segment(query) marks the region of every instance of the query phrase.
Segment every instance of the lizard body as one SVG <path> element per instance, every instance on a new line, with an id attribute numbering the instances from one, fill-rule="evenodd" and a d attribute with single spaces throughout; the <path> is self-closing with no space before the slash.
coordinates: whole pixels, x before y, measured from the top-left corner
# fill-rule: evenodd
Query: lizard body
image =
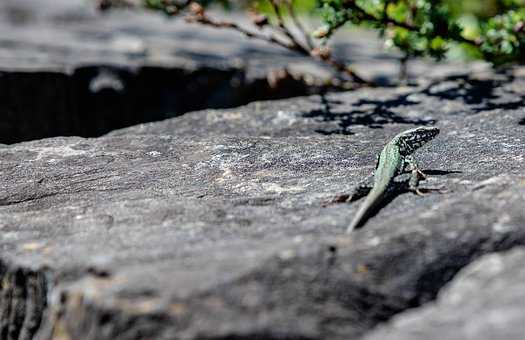
<path id="1" fill-rule="evenodd" d="M 420 171 L 411 155 L 419 148 L 439 134 L 439 129 L 434 127 L 420 127 L 404 131 L 395 136 L 383 149 L 380 154 L 374 177 L 373 187 L 358 210 L 347 230 L 349 232 L 362 225 L 378 205 L 382 202 L 393 182 L 395 177 L 405 171 L 409 166 L 413 176 L 410 180 L 410 188 L 417 193 L 419 193 L 416 187 L 420 177 L 424 178 L 424 174 Z"/>

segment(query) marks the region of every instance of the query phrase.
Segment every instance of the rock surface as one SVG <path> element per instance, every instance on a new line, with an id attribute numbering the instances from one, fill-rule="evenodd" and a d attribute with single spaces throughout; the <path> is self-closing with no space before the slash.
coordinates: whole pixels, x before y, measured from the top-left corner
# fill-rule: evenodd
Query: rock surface
<path id="1" fill-rule="evenodd" d="M 282 69 L 292 62 L 303 65 L 305 60 L 285 51 L 262 44 L 252 43 L 231 33 L 206 29 L 199 30 L 178 20 L 170 21 L 159 15 L 141 12 L 116 12 L 103 15 L 95 11 L 94 1 L 76 0 L 63 1 L 31 0 L 5 0 L 0 5 L 0 30 L 5 33 L 0 38 L 0 143 L 11 143 L 53 136 L 76 135 L 87 137 L 101 135 L 115 129 L 144 122 L 159 120 L 193 110 L 237 106 L 256 100 L 303 95 L 318 92 L 319 88 L 293 78 L 270 85 L 268 79 L 275 70 Z M 327 71 L 310 62 L 297 69 L 295 73 L 306 73 L 305 68 L 327 76 Z"/>
<path id="2" fill-rule="evenodd" d="M 434 339 L 468 340 L 515 339 L 521 339 L 525 331 L 524 319 L 525 311 L 525 292 L 522 285 L 525 280 L 525 249 L 521 247 L 506 254 L 496 254 L 486 255 L 460 272 L 451 285 L 446 287 L 439 295 L 437 302 L 416 310 L 406 312 L 402 314 L 386 326 L 364 338 L 366 340 L 393 339 L 391 340 Z"/>
<path id="3" fill-rule="evenodd" d="M 285 50 L 241 37 L 236 33 L 187 24 L 180 20 L 169 20 L 157 14 L 141 12 L 117 11 L 102 15 L 94 10 L 94 1 L 78 0 L 5 0 L 0 3 L 0 29 L 3 33 L 0 39 L 0 143 L 11 143 L 53 136 L 99 136 L 115 129 L 140 123 L 159 120 L 199 109 L 234 107 L 257 100 L 283 98 L 318 93 L 324 89 L 320 85 L 330 74 L 327 69 L 307 58 L 301 58 Z M 341 34 L 337 49 L 340 58 L 353 62 L 365 77 L 383 82 L 395 81 L 398 68 L 398 57 L 392 53 L 385 53 L 375 34 L 365 32 Z M 432 75 L 425 63 L 415 62 L 410 69 L 417 75 Z M 458 71 L 462 66 L 452 65 L 448 68 L 440 67 L 438 73 Z M 281 71 L 285 68 L 289 70 L 289 76 Z"/>
<path id="4" fill-rule="evenodd" d="M 368 90 L 271 102 L 259 102 L 235 109 L 199 111 L 158 123 L 140 125 L 97 138 L 64 137 L 21 143 L 0 149 L 0 338 L 9 339 L 356 339 L 399 313 L 431 301 L 458 271 L 482 255 L 525 245 L 525 169 L 523 95 L 525 79 L 521 68 L 499 74 L 485 73 L 447 78 L 415 87 Z M 343 233 L 360 203 L 330 204 L 335 196 L 349 191 L 373 170 L 374 158 L 386 141 L 399 131 L 421 124 L 434 124 L 442 129 L 441 135 L 415 156 L 429 177 L 422 187 L 446 187 L 447 192 L 420 197 L 401 193 L 351 236 Z"/>

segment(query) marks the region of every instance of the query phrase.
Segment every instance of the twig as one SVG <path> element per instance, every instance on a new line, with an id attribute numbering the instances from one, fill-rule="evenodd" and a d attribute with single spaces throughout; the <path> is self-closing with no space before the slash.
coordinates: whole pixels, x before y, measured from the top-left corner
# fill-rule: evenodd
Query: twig
<path id="1" fill-rule="evenodd" d="M 322 60 L 326 63 L 331 66 L 338 71 L 345 74 L 355 81 L 357 83 L 363 85 L 372 86 L 376 85 L 375 84 L 363 78 L 356 74 L 353 70 L 343 63 L 336 60 L 332 58 L 328 58 L 326 59 L 320 59 Z"/>
<path id="2" fill-rule="evenodd" d="M 97 3 L 97 8 L 102 11 L 108 10 L 112 8 L 129 8 L 138 6 L 137 1 L 131 0 L 98 0 Z"/>
<path id="3" fill-rule="evenodd" d="M 231 29 L 236 31 L 246 36 L 246 37 L 264 41 L 278 45 L 287 49 L 295 51 L 299 53 L 304 54 L 302 50 L 297 49 L 296 45 L 289 44 L 281 40 L 272 34 L 268 35 L 257 33 L 246 29 L 233 22 L 225 21 L 216 21 L 205 15 L 199 16 L 190 15 L 185 18 L 187 22 L 203 24 L 212 27 L 218 28 Z"/>
<path id="4" fill-rule="evenodd" d="M 280 10 L 280 6 L 279 5 L 278 0 L 268 0 L 275 14 L 277 19 L 277 23 L 278 27 L 281 32 L 282 33 L 287 36 L 291 43 L 296 46 L 297 50 L 298 49 L 304 50 L 304 52 L 309 53 L 309 49 L 301 44 L 295 37 L 291 32 L 286 25 L 283 17 Z"/>
<path id="5" fill-rule="evenodd" d="M 285 41 L 281 38 L 271 33 L 267 34 L 258 33 L 245 28 L 234 22 L 216 20 L 209 17 L 199 5 L 196 5 L 199 10 L 195 10 L 190 7 L 191 14 L 186 17 L 186 22 L 192 22 L 217 28 L 230 29 L 238 32 L 249 38 L 260 40 L 280 46 L 304 56 L 316 58 L 335 69 L 338 73 L 346 75 L 354 82 L 359 85 L 375 86 L 372 82 L 366 80 L 358 75 L 348 66 L 334 59 L 327 51 L 317 47 L 310 48 L 300 43 L 290 31 L 285 24 L 282 16 L 278 8 L 275 8 L 278 14 L 277 19 L 277 27 L 272 24 L 272 27 L 285 35 L 288 41 Z M 278 5 L 274 0 L 270 0 L 273 5 Z"/>
<path id="6" fill-rule="evenodd" d="M 383 8 L 383 13 L 382 20 L 385 24 L 387 23 L 386 21 L 388 18 L 388 12 L 387 14 L 388 8 L 389 3 L 390 5 L 390 0 L 385 0 Z"/>
<path id="7" fill-rule="evenodd" d="M 327 48 L 315 46 L 306 30 L 296 15 L 294 8 L 294 0 L 268 0 L 276 16 L 276 24 L 269 23 L 266 17 L 257 18 L 254 22 L 259 28 L 266 26 L 270 26 L 274 31 L 267 34 L 261 33 L 245 28 L 234 22 L 216 20 L 208 16 L 204 8 L 198 3 L 193 0 L 162 0 L 160 3 L 147 7 L 153 10 L 163 11 L 166 15 L 175 16 L 186 10 L 187 14 L 185 18 L 187 22 L 192 22 L 217 28 L 234 30 L 247 37 L 273 44 L 307 57 L 311 57 L 319 60 L 330 66 L 340 74 L 343 74 L 350 78 L 352 82 L 358 85 L 364 85 L 373 86 L 374 84 L 364 79 L 358 75 L 349 67 L 343 63 L 338 61 L 332 57 L 330 52 Z M 137 7 L 142 0 L 98 0 L 98 6 L 100 10 L 105 10 L 117 7 Z M 295 36 L 285 22 L 281 9 L 282 1 L 286 5 L 294 26 L 295 26 L 303 37 L 305 41 L 302 41 Z"/>
<path id="8" fill-rule="evenodd" d="M 307 45 L 307 46 L 310 50 L 314 48 L 315 47 L 311 38 L 304 27 L 301 22 L 298 18 L 295 12 L 294 5 L 294 0 L 285 0 L 285 3 L 287 7 L 289 14 L 298 30 L 300 31 Z"/>

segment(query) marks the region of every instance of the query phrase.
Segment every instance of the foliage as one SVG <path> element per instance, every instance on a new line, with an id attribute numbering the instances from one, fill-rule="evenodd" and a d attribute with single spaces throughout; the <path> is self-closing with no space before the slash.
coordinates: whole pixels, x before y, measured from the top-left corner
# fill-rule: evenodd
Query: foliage
<path id="1" fill-rule="evenodd" d="M 525 56 L 525 0 L 477 1 L 485 4 L 481 10 L 467 12 L 467 6 L 461 7 L 460 1 L 432 0 L 321 0 L 322 16 L 325 25 L 318 35 L 326 39 L 346 23 L 369 27 L 379 30 L 386 38 L 387 46 L 396 46 L 410 56 L 429 56 L 439 59 L 443 58 L 448 50 L 456 44 L 460 44 L 484 59 L 497 64 L 513 61 L 522 61 Z M 465 1 L 466 5 L 472 5 L 472 2 Z"/>
<path id="2" fill-rule="evenodd" d="M 498 64 L 525 60 L 525 0 L 467 0 L 463 1 L 451 0 L 298 0 L 294 2 L 296 11 L 311 12 L 316 4 L 319 8 L 324 25 L 316 32 L 316 36 L 326 41 L 340 28 L 347 23 L 377 29 L 386 40 L 386 46 L 398 48 L 409 56 L 430 56 L 439 59 L 443 58 L 450 49 L 460 46 L 470 55 Z M 248 7 L 255 8 L 260 12 L 270 16 L 273 12 L 271 1 L 265 0 L 247 0 L 243 1 L 221 0 L 201 0 L 197 2 L 204 7 L 211 4 L 220 4 L 225 7 Z M 143 0 L 146 7 L 166 12 L 169 16 L 188 6 L 193 1 L 177 0 Z M 285 4 L 285 0 L 279 1 Z M 288 9 L 284 8 L 283 13 Z"/>
<path id="3" fill-rule="evenodd" d="M 162 12 L 169 16 L 183 15 L 187 21 L 220 29 L 234 30 L 248 38 L 262 40 L 288 49 L 304 56 L 310 56 L 332 67 L 338 75 L 339 80 L 348 80 L 359 85 L 374 85 L 369 81 L 364 79 L 345 63 L 334 58 L 326 43 L 335 32 L 348 23 L 377 30 L 386 41 L 386 46 L 398 48 L 406 54 L 404 59 L 416 56 L 429 56 L 439 60 L 446 56 L 449 51 L 465 51 L 464 55 L 484 59 L 497 65 L 509 62 L 520 62 L 525 60 L 525 0 L 316 0 L 135 0 L 100 0 L 100 8 L 121 7 L 135 7 L 139 4 L 148 9 Z M 252 25 L 249 27 L 233 21 L 215 19 L 206 9 L 210 5 L 220 5 L 224 8 L 248 10 Z M 309 14 L 315 11 L 321 18 L 323 25 L 312 35 L 320 40 L 313 41 L 311 34 L 301 22 L 298 13 Z"/>

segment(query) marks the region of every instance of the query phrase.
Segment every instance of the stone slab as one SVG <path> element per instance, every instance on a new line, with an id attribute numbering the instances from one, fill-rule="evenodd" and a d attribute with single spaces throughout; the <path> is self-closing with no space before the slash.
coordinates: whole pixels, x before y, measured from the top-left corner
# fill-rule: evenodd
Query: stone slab
<path id="1" fill-rule="evenodd" d="M 419 87 L 379 89 L 251 104 L 237 109 L 199 111 L 158 123 L 128 128 L 100 138 L 61 137 L 17 144 L 0 149 L 0 254 L 3 285 L 0 294 L 0 332 L 6 338 L 145 339 L 346 339 L 359 337 L 400 312 L 431 302 L 458 271 L 485 254 L 524 245 L 525 197 L 523 122 L 523 79 L 519 68 L 496 74 L 490 73 L 448 78 Z M 442 134 L 415 156 L 429 176 L 422 186 L 447 188 L 447 192 L 420 197 L 409 194 L 398 195 L 362 228 L 348 236 L 343 233 L 360 203 L 326 204 L 339 194 L 348 192 L 373 170 L 375 155 L 389 139 L 398 132 L 422 123 L 440 126 Z"/>

